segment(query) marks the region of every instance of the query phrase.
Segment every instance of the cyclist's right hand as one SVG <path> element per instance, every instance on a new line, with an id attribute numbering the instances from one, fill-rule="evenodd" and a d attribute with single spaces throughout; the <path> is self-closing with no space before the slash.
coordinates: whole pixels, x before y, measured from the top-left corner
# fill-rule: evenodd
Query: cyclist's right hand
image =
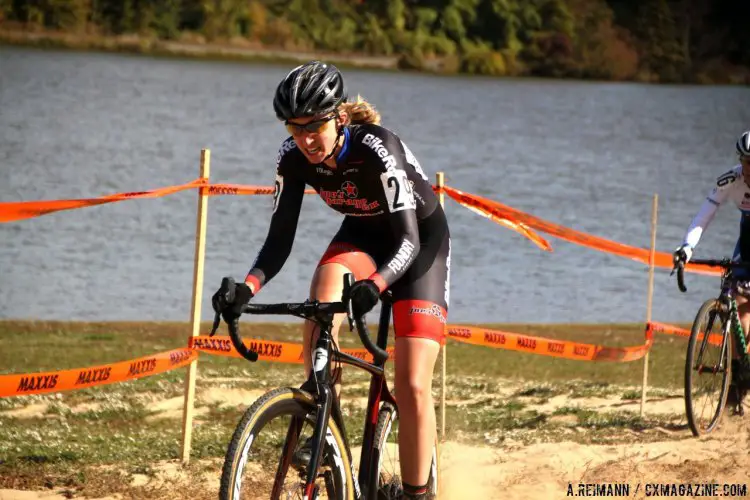
<path id="1" fill-rule="evenodd" d="M 254 294 L 248 285 L 244 282 L 236 283 L 230 279 L 224 278 L 220 287 L 216 293 L 212 296 L 212 305 L 215 312 L 222 315 L 227 322 L 231 321 L 242 315 L 242 307 L 250 301 Z"/>
<path id="2" fill-rule="evenodd" d="M 683 265 L 687 264 L 692 256 L 693 250 L 690 245 L 684 244 L 674 251 L 673 256 L 673 261 L 674 267 L 678 267 L 679 265 Z"/>

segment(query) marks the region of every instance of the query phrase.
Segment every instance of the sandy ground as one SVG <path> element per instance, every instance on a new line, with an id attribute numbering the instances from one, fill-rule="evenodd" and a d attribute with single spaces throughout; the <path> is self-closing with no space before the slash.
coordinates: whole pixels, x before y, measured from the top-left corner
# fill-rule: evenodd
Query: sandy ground
<path id="1" fill-rule="evenodd" d="M 524 499 L 546 499 L 565 498 L 570 488 L 577 494 L 580 483 L 626 483 L 630 485 L 629 498 L 646 498 L 646 484 L 712 482 L 748 485 L 750 466 L 750 420 L 725 416 L 719 429 L 707 437 L 693 438 L 688 430 L 663 430 L 664 441 L 643 442 L 635 431 L 631 443 L 614 445 L 584 445 L 568 441 L 527 445 L 507 439 L 498 447 L 468 445 L 451 441 L 441 444 L 441 499 L 478 499 L 491 498 Z M 638 412 L 639 402 L 626 402 L 616 398 L 579 398 L 572 400 L 566 396 L 555 396 L 537 407 L 538 411 L 551 412 L 562 406 L 573 404 L 592 409 L 614 409 Z M 234 389 L 227 389 L 220 392 L 215 390 L 197 395 L 205 401 L 232 404 L 257 397 L 261 392 Z M 186 477 L 178 464 L 165 462 L 154 466 L 160 472 L 154 477 L 131 477 L 132 484 L 146 484 L 150 481 L 172 481 L 177 485 Z M 64 500 L 63 492 L 0 490 L 0 500 Z M 682 398 L 675 397 L 650 400 L 647 407 L 649 413 L 681 414 L 684 410 Z M 180 398 L 162 401 L 163 418 L 180 418 Z M 29 417 L 43 414 L 43 404 L 12 410 L 17 417 Z M 218 478 L 206 478 L 205 488 L 218 491 Z M 122 496 L 115 494 L 98 500 L 121 500 Z"/>
<path id="2" fill-rule="evenodd" d="M 481 498 L 496 498 L 501 491 L 504 499 L 547 499 L 567 497 L 569 484 L 576 493 L 580 483 L 628 483 L 630 487 L 630 498 L 645 498 L 646 483 L 677 483 L 708 482 L 749 484 L 748 425 L 735 419 L 725 422 L 715 435 L 699 439 L 692 438 L 648 443 L 634 443 L 614 446 L 582 445 L 570 442 L 537 444 L 512 450 L 501 450 L 450 443 L 443 445 L 443 494 L 446 499 Z"/>

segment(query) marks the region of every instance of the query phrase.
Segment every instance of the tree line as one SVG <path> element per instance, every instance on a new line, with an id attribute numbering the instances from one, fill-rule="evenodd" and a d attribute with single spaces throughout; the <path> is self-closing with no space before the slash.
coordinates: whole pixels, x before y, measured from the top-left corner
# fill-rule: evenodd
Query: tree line
<path id="1" fill-rule="evenodd" d="M 733 73 L 747 78 L 750 68 L 750 37 L 747 33 L 750 2 L 734 0 L 0 0 L 0 29 L 4 23 L 30 29 L 46 29 L 71 33 L 106 35 L 134 34 L 162 40 L 249 41 L 271 48 L 398 56 L 400 67 L 438 71 L 494 75 L 529 75 L 534 76 L 670 82 L 727 82 Z"/>

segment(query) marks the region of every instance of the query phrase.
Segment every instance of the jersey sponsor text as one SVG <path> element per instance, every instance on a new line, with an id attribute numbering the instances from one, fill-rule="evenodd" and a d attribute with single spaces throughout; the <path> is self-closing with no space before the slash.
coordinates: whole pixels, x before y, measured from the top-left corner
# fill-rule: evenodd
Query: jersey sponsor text
<path id="1" fill-rule="evenodd" d="M 363 137 L 362 143 L 368 146 L 375 151 L 377 155 L 381 158 L 386 169 L 392 169 L 396 167 L 397 162 L 395 158 L 385 147 L 381 138 L 380 138 L 368 133 Z"/>
<path id="2" fill-rule="evenodd" d="M 415 247 L 409 240 L 404 239 L 398 251 L 391 261 L 386 265 L 395 273 L 399 273 L 412 259 Z"/>

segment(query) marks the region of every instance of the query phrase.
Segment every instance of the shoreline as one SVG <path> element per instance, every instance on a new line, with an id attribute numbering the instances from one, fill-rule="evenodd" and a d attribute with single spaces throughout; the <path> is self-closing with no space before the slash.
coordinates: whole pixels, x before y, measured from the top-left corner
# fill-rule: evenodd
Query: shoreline
<path id="1" fill-rule="evenodd" d="M 0 46 L 18 46 L 41 49 L 64 49 L 76 51 L 88 51 L 118 53 L 126 53 L 153 56 L 205 60 L 218 60 L 252 62 L 286 63 L 290 62 L 301 63 L 320 58 L 325 59 L 342 67 L 388 70 L 398 71 L 398 56 L 371 56 L 363 54 L 347 54 L 318 52 L 296 51 L 261 46 L 248 41 L 243 43 L 202 43 L 144 38 L 137 35 L 106 36 L 92 35 L 76 35 L 62 32 L 40 31 L 36 32 L 0 29 Z"/>
<path id="2" fill-rule="evenodd" d="M 324 60 L 343 68 L 350 68 L 422 74 L 437 76 L 456 76 L 484 78 L 561 80 L 597 83 L 624 83 L 658 85 L 716 86 L 750 86 L 750 69 L 727 68 L 727 73 L 718 79 L 709 77 L 701 72 L 693 76 L 692 80 L 679 83 L 654 81 L 638 78 L 625 80 L 586 78 L 547 77 L 535 75 L 515 75 L 493 76 L 458 72 L 451 68 L 444 58 L 426 59 L 421 69 L 400 66 L 401 56 L 377 56 L 361 53 L 336 53 L 321 51 L 290 50 L 277 47 L 270 47 L 245 39 L 238 39 L 216 42 L 205 42 L 199 37 L 192 39 L 187 34 L 180 40 L 164 40 L 131 34 L 110 36 L 87 34 L 78 34 L 46 30 L 30 31 L 3 27 L 0 22 L 0 46 L 17 46 L 44 50 L 49 49 L 85 52 L 120 53 L 149 56 L 210 61 L 223 61 L 248 63 L 299 64 L 316 59 Z"/>

